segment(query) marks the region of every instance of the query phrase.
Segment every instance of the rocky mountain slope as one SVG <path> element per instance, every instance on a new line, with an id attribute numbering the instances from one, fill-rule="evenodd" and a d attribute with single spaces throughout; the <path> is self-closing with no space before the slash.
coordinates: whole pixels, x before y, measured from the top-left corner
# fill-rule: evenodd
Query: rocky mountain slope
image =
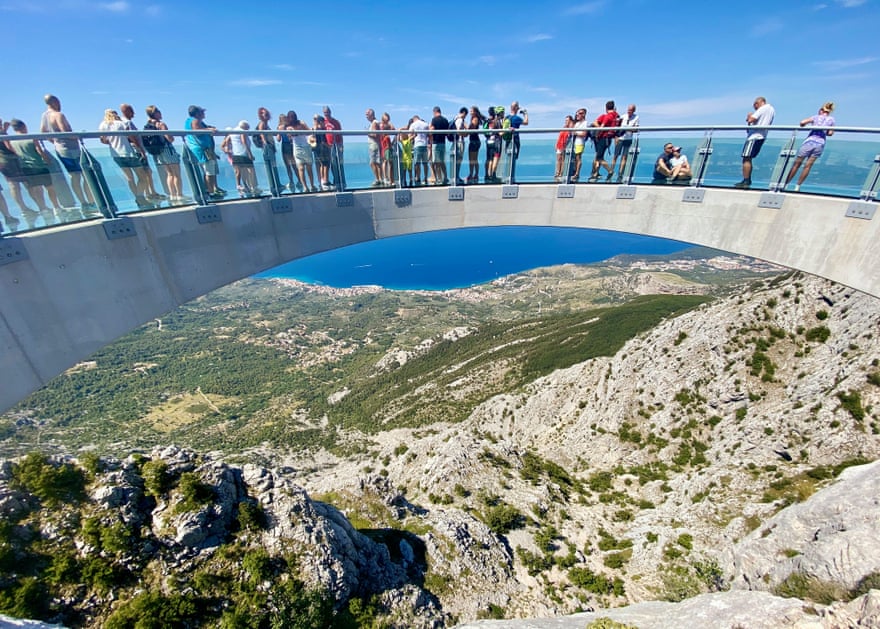
<path id="1" fill-rule="evenodd" d="M 74 624 L 124 613 L 127 604 L 144 604 L 137 592 L 185 593 L 198 611 L 216 619 L 262 605 L 279 613 L 303 602 L 303 592 L 324 591 L 357 627 L 376 620 L 398 626 L 442 626 L 484 618 L 556 617 L 588 609 L 610 609 L 635 604 L 639 614 L 680 601 L 682 618 L 727 606 L 764 605 L 797 626 L 833 626 L 831 618 L 872 618 L 877 602 L 868 591 L 880 572 L 880 553 L 871 532 L 880 518 L 873 497 L 873 468 L 853 467 L 878 459 L 880 423 L 880 311 L 877 300 L 815 278 L 791 275 L 751 283 L 733 294 L 663 320 L 611 353 L 572 363 L 484 398 L 456 422 L 440 402 L 506 379 L 527 355 L 505 352 L 533 337 L 497 335 L 480 346 L 469 326 L 447 325 L 434 343 L 400 338 L 372 357 L 359 378 L 397 386 L 420 357 L 449 356 L 412 390 L 435 402 L 415 427 L 394 421 L 402 408 L 392 395 L 375 399 L 374 426 L 332 421 L 334 409 L 359 394 L 355 380 L 326 388 L 328 416 L 315 420 L 294 409 L 273 417 L 274 422 L 334 426 L 331 447 L 291 448 L 265 441 L 234 456 L 206 457 L 181 449 L 155 450 L 97 473 L 75 511 L 50 514 L 6 466 L 0 510 L 16 523 L 10 539 L 29 542 L 2 548 L 47 555 L 38 542 L 75 543 L 67 551 L 82 582 L 89 557 L 100 556 L 130 576 L 121 586 L 101 589 L 99 580 L 74 587 L 59 577 L 57 600 L 71 605 Z M 121 522 L 137 554 L 84 526 L 94 516 L 108 529 Z M 576 325 L 554 331 L 557 346 L 576 342 L 583 333 Z M 619 617 L 643 627 L 664 626 L 644 616 Z M 217 579 L 242 585 L 222 594 Z M 165 485 L 150 475 L 164 462 Z M 640 282 L 614 279 L 623 291 Z M 760 626 L 726 615 L 723 622 Z M 849 473 L 862 484 L 846 490 Z M 15 588 L 25 587 L 27 575 L 17 575 Z M 296 596 L 286 575 L 296 575 Z M 594 326 L 587 335 L 609 330 Z"/>
<path id="2" fill-rule="evenodd" d="M 513 569 L 507 579 L 469 574 L 467 585 L 444 599 L 444 608 L 462 619 L 500 607 L 506 615 L 529 616 L 565 613 L 587 606 L 610 605 L 660 598 L 672 600 L 723 587 L 734 576 L 717 561 L 718 549 L 731 547 L 787 505 L 803 501 L 845 465 L 878 458 L 878 320 L 877 300 L 812 278 L 796 277 L 761 285 L 667 321 L 630 342 L 612 357 L 599 358 L 557 371 L 514 392 L 496 396 L 477 408 L 466 421 L 446 426 L 439 422 L 429 431 L 396 431 L 356 437 L 372 446 L 365 454 L 344 460 L 329 455 L 288 461 L 302 471 L 301 482 L 314 493 L 351 491 L 349 512 L 358 512 L 357 479 L 377 472 L 396 486 L 406 487 L 408 499 L 440 511 L 462 511 L 489 522 L 504 508 L 520 515 L 505 533 Z M 461 570 L 451 569 L 443 575 L 454 582 Z"/>

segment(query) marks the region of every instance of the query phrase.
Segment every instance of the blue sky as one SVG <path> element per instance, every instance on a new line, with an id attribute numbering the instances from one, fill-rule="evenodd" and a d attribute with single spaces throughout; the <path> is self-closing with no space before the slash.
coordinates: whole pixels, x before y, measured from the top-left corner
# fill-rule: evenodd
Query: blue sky
<path id="1" fill-rule="evenodd" d="M 6 79 L 0 104 L 0 118 L 19 117 L 36 127 L 46 91 L 58 95 L 74 129 L 97 129 L 104 109 L 132 102 L 142 123 L 146 104 L 158 104 L 171 128 L 182 128 L 188 104 L 207 107 L 207 121 L 223 129 L 243 118 L 255 122 L 257 107 L 266 105 L 273 114 L 293 108 L 306 120 L 328 103 L 347 129 L 364 129 L 364 108 L 389 112 L 397 125 L 416 112 L 425 117 L 436 104 L 449 113 L 461 106 L 509 104 L 516 98 L 530 113 L 532 127 L 558 127 L 564 115 L 584 105 L 596 116 L 606 99 L 615 99 L 621 112 L 627 103 L 637 103 L 643 124 L 741 124 L 755 96 L 764 94 L 777 110 L 777 124 L 795 124 L 827 100 L 836 101 L 839 126 L 878 126 L 880 55 L 877 37 L 880 15 L 876 0 L 766 1 L 762 3 L 664 2 L 629 0 L 575 2 L 490 2 L 410 4 L 386 2 L 203 2 L 47 0 L 0 0 Z"/>

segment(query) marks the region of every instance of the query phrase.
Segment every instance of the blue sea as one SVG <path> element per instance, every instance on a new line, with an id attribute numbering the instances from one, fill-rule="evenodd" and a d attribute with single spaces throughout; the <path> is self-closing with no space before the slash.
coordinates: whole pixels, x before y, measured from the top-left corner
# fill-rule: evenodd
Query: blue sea
<path id="1" fill-rule="evenodd" d="M 442 290 L 465 287 L 487 282 L 497 278 L 531 269 L 567 263 L 588 263 L 601 261 L 620 254 L 669 254 L 692 246 L 681 242 L 609 231 L 565 228 L 515 227 L 470 228 L 410 235 L 363 243 L 293 261 L 257 275 L 263 278 L 286 278 L 340 288 L 361 285 L 376 285 L 399 290 Z"/>
<path id="2" fill-rule="evenodd" d="M 597 262 L 621 254 L 665 254 L 687 248 L 683 243 L 612 232 L 557 228 L 521 227 L 465 229 L 414 235 L 361 244 L 295 261 L 263 273 L 256 277 L 282 277 L 331 286 L 379 285 L 387 288 L 441 290 L 470 286 L 522 271 L 556 264 Z M 836 137 L 833 145 L 817 163 L 803 189 L 808 192 L 857 198 L 880 150 L 880 143 L 872 141 L 839 141 Z M 526 138 L 517 165 L 517 181 L 524 184 L 551 181 L 555 157 L 554 140 L 543 138 Z M 733 137 L 718 137 L 714 143 L 710 167 L 706 174 L 705 185 L 729 187 L 741 178 L 741 133 Z M 345 153 L 346 178 L 351 189 L 367 189 L 372 180 L 366 143 L 347 141 Z M 98 145 L 91 150 L 104 165 L 105 176 L 123 213 L 137 210 L 119 171 L 109 158 L 106 147 Z M 643 132 L 642 152 L 635 171 L 636 183 L 650 182 L 654 156 L 658 154 L 668 137 L 650 137 Z M 768 178 L 785 140 L 780 134 L 766 143 L 757 168 L 756 188 L 767 184 L 760 177 Z M 673 134 L 693 160 L 702 137 L 686 134 Z M 235 189 L 232 168 L 221 159 L 218 183 L 230 191 Z M 265 168 L 257 169 L 258 183 L 264 190 L 268 187 Z M 507 158 L 502 157 L 499 173 L 508 173 Z M 288 181 L 283 167 L 278 168 L 283 184 Z M 188 194 L 189 186 L 185 180 L 184 191 Z"/>

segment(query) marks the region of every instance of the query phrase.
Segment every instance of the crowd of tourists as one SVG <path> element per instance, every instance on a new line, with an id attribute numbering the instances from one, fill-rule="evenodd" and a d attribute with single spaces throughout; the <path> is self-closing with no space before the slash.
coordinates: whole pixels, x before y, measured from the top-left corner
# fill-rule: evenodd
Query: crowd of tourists
<path id="1" fill-rule="evenodd" d="M 366 109 L 368 156 L 374 187 L 434 185 L 492 183 L 516 183 L 515 167 L 521 148 L 519 129 L 529 124 L 529 113 L 514 100 L 507 113 L 503 106 L 489 106 L 485 114 L 476 106 L 460 108 L 450 120 L 436 106 L 427 120 L 415 115 L 396 128 L 387 112 L 377 118 L 374 109 Z M 191 154 L 206 198 L 219 200 L 229 194 L 217 185 L 221 152 L 233 169 L 238 194 L 243 197 L 260 195 L 255 168 L 254 146 L 262 151 L 273 193 L 345 190 L 343 126 L 327 105 L 307 123 L 292 110 L 280 114 L 274 124 L 267 108 L 258 108 L 255 135 L 246 119 L 218 134 L 216 127 L 205 122 L 206 108 L 192 104 L 188 110 L 184 128 L 183 144 Z M 41 215 L 46 224 L 98 214 L 91 187 L 84 182 L 79 140 L 53 136 L 54 156 L 36 139 L 17 140 L 7 130 L 26 135 L 29 129 L 22 120 L 0 121 L 0 169 L 23 218 L 31 225 Z M 137 131 L 134 106 L 124 103 L 117 109 L 107 109 L 97 130 L 114 133 L 101 136 L 139 208 L 152 208 L 163 202 L 179 204 L 193 201 L 184 196 L 181 175 L 181 157 L 159 107 L 148 105 L 143 130 L 157 133 L 125 135 L 125 131 Z M 640 123 L 635 104 L 629 104 L 621 116 L 613 100 L 608 100 L 604 112 L 591 121 L 585 107 L 564 118 L 556 143 L 555 182 L 579 183 L 588 146 L 593 149 L 587 182 L 624 182 L 631 145 Z M 816 114 L 799 122 L 812 129 L 797 154 L 784 184 L 788 185 L 803 166 L 794 191 L 798 191 L 824 148 L 826 138 L 834 133 L 833 103 L 827 101 Z M 746 117 L 747 137 L 742 153 L 743 178 L 735 187 L 751 187 L 752 161 L 759 153 L 776 112 L 764 97 L 757 97 Z M 687 183 L 692 177 L 691 166 L 681 147 L 667 142 L 653 165 L 653 183 Z M 57 96 L 47 94 L 39 129 L 41 133 L 72 131 Z M 7 229 L 15 229 L 21 220 L 11 214 L 0 186 L 0 210 Z M 283 185 L 278 174 L 276 157 L 279 148 L 287 183 Z M 158 171 L 162 192 L 157 191 L 152 170 Z M 506 154 L 505 173 L 499 173 L 499 165 Z M 22 197 L 23 186 L 36 210 Z M 215 135 L 223 135 L 218 152 Z"/>

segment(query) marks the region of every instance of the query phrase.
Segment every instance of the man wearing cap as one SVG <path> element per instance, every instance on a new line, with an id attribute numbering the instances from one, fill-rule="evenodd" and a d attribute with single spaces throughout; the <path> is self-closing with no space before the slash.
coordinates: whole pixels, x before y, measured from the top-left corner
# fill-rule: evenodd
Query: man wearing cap
<path id="1" fill-rule="evenodd" d="M 223 197 L 227 193 L 218 187 L 216 181 L 219 170 L 217 156 L 215 150 L 215 143 L 213 135 L 203 134 L 193 134 L 184 136 L 185 143 L 195 156 L 204 173 L 206 189 L 209 196 L 216 198 Z M 188 109 L 188 117 L 183 127 L 188 130 L 207 129 L 215 132 L 215 127 L 207 125 L 204 121 L 206 110 L 199 106 L 191 105 Z"/>

